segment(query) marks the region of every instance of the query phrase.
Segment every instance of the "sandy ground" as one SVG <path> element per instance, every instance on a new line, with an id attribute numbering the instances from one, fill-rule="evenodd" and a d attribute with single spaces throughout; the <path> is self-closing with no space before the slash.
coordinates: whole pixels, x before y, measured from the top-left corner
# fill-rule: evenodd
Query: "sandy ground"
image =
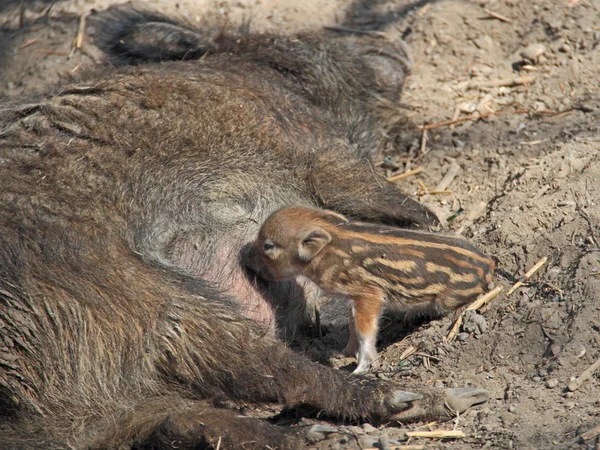
<path id="1" fill-rule="evenodd" d="M 423 171 L 397 184 L 437 211 L 448 229 L 461 232 L 498 260 L 496 283 L 506 289 L 484 310 L 469 316 L 454 343 L 443 342 L 453 317 L 404 330 L 385 322 L 381 345 L 381 365 L 371 376 L 405 382 L 409 388 L 425 384 L 433 386 L 482 386 L 493 392 L 490 403 L 459 418 L 457 423 L 395 427 L 343 427 L 313 448 L 386 448 L 386 441 L 407 443 L 406 430 L 461 429 L 467 437 L 456 440 L 433 441 L 411 438 L 410 443 L 428 448 L 469 449 L 493 448 L 540 449 L 555 448 L 600 449 L 600 408 L 600 380 L 598 373 L 571 393 L 569 383 L 600 358 L 600 56 L 600 4 L 597 0 L 359 1 L 287 1 L 265 0 L 224 2 L 159 0 L 144 2 L 150 7 L 198 21 L 213 14 L 235 23 L 249 19 L 253 29 L 287 32 L 330 25 L 402 35 L 412 48 L 416 64 L 404 95 L 408 119 L 391 138 L 380 169 L 392 173 L 419 168 Z M 71 51 L 82 13 L 101 9 L 120 0 L 27 1 L 21 28 L 19 24 L 19 0 L 0 1 L 0 102 L 43 91 L 101 58 L 93 43 L 93 20 L 88 21 L 82 50 Z M 507 297 L 506 290 L 542 257 L 549 261 L 515 293 Z M 344 337 L 327 335 L 306 345 L 311 352 L 340 345 Z M 429 194 L 456 163 L 461 168 L 442 194 Z M 416 352 L 401 361 L 401 355 L 412 346 Z M 454 125 L 436 126 L 443 122 L 459 119 Z M 419 127 L 431 125 L 425 136 Z"/>

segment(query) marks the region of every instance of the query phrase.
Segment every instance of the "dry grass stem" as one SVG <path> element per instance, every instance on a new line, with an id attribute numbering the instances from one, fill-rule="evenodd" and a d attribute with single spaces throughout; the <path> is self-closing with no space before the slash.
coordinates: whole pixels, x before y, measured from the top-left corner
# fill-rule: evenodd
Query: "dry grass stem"
<path id="1" fill-rule="evenodd" d="M 452 342 L 458 333 L 458 331 L 463 320 L 463 316 L 466 311 L 479 309 L 488 303 L 494 298 L 503 290 L 503 286 L 498 286 L 493 289 L 485 294 L 484 294 L 477 299 L 466 308 L 456 320 L 448 334 L 444 340 L 447 342 Z"/>
<path id="2" fill-rule="evenodd" d="M 18 50 L 20 50 L 30 46 L 37 42 L 39 40 L 38 38 L 34 38 L 24 43 L 20 46 L 19 45 Z"/>
<path id="3" fill-rule="evenodd" d="M 423 129 L 422 132 L 420 150 L 419 157 L 423 157 L 426 153 L 426 147 L 428 139 L 427 132 L 427 130 Z"/>
<path id="4" fill-rule="evenodd" d="M 434 431 L 424 431 L 406 432 L 407 437 L 422 438 L 440 439 L 449 438 L 461 438 L 465 437 L 464 431 L 459 430 L 438 430 Z"/>
<path id="5" fill-rule="evenodd" d="M 387 178 L 387 181 L 394 182 L 423 172 L 423 168 L 420 168 L 420 167 L 415 169 L 409 170 L 400 174 L 394 175 Z"/>
<path id="6" fill-rule="evenodd" d="M 390 445 L 389 448 L 391 450 L 424 450 L 426 446 L 422 445 L 413 445 L 410 444 L 406 445 Z M 372 447 L 368 448 L 363 449 L 365 450 L 379 450 L 379 448 L 377 447 Z"/>
<path id="7" fill-rule="evenodd" d="M 491 17 L 506 23 L 512 23 L 512 20 L 504 16 L 494 12 L 487 9 L 482 10 Z"/>
<path id="8" fill-rule="evenodd" d="M 416 347 L 412 346 L 411 346 L 404 350 L 404 351 L 401 355 L 398 361 L 399 362 L 411 356 L 416 353 Z"/>
<path id="9" fill-rule="evenodd" d="M 528 85 L 535 81 L 536 77 L 535 75 L 528 75 L 526 76 L 518 76 L 507 78 L 489 81 L 483 82 L 471 83 L 467 86 L 472 89 L 475 88 L 483 88 L 506 87 L 513 87 L 517 86 Z"/>
<path id="10" fill-rule="evenodd" d="M 507 296 L 511 295 L 514 291 L 520 287 L 547 262 L 548 258 L 544 257 L 539 261 L 517 282 L 511 287 L 507 294 Z"/>
<path id="11" fill-rule="evenodd" d="M 25 0 L 20 0 L 19 10 L 18 23 L 18 27 L 19 29 L 23 28 L 24 24 L 25 8 Z"/>
<path id="12" fill-rule="evenodd" d="M 595 372 L 600 368 L 600 359 L 599 359 L 589 367 L 578 377 L 568 385 L 568 389 L 572 392 L 580 388 L 583 383 L 592 377 Z"/>

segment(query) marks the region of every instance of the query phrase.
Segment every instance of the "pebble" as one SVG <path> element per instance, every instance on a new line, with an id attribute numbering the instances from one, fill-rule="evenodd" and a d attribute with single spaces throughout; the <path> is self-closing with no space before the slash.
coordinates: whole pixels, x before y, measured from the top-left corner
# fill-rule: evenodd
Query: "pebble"
<path id="1" fill-rule="evenodd" d="M 516 407 L 514 405 L 510 405 L 512 406 L 509 406 L 508 411 L 512 413 L 516 413 Z"/>
<path id="2" fill-rule="evenodd" d="M 546 48 L 543 44 L 535 43 L 528 46 L 520 52 L 520 56 L 532 62 L 537 62 L 541 56 L 547 52 Z"/>
<path id="3" fill-rule="evenodd" d="M 329 436 L 329 434 L 338 432 L 337 428 L 327 425 L 315 424 L 309 428 L 306 434 L 307 439 L 312 442 L 318 442 L 323 440 Z"/>
<path id="4" fill-rule="evenodd" d="M 379 437 L 379 445 L 382 450 L 391 450 L 390 440 L 389 436 L 385 433 Z"/>
<path id="5" fill-rule="evenodd" d="M 487 322 L 483 316 L 479 314 L 475 311 L 466 311 L 464 315 L 462 328 L 465 332 L 472 333 L 476 337 L 487 332 L 488 328 Z"/>
<path id="6" fill-rule="evenodd" d="M 551 389 L 557 387 L 559 383 L 558 379 L 553 378 L 548 380 L 547 379 L 546 386 Z"/>
<path id="7" fill-rule="evenodd" d="M 565 407 L 568 409 L 573 409 L 575 407 L 575 403 L 571 401 L 565 404 Z"/>
<path id="8" fill-rule="evenodd" d="M 363 449 L 368 449 L 372 448 L 377 447 L 379 443 L 379 439 L 377 437 L 369 436 L 361 436 L 358 440 L 360 448 Z"/>
<path id="9" fill-rule="evenodd" d="M 7 84 L 7 88 L 10 90 L 14 88 L 14 83 L 12 82 L 8 82 Z"/>
<path id="10" fill-rule="evenodd" d="M 365 423 L 363 426 L 363 429 L 365 433 L 372 433 L 374 432 L 378 430 L 370 424 L 369 423 Z"/>
<path id="11" fill-rule="evenodd" d="M 460 341 L 466 341 L 469 337 L 469 333 L 462 332 L 464 333 L 459 333 L 457 336 L 457 340 Z"/>

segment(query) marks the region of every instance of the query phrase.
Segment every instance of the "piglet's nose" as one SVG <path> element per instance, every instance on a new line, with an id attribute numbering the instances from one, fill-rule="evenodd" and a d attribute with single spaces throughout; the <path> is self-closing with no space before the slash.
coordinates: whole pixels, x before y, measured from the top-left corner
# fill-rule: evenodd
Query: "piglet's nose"
<path id="1" fill-rule="evenodd" d="M 258 258 L 257 257 L 255 248 L 252 243 L 247 243 L 242 249 L 240 255 L 241 264 L 254 272 L 259 272 Z"/>

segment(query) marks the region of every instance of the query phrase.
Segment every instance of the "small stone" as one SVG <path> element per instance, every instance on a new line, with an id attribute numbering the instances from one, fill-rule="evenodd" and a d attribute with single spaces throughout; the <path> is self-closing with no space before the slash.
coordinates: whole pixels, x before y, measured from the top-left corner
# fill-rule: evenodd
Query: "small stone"
<path id="1" fill-rule="evenodd" d="M 547 52 L 546 48 L 543 44 L 535 43 L 528 46 L 520 52 L 520 56 L 530 61 L 535 63 L 539 61 L 539 58 Z"/>
<path id="2" fill-rule="evenodd" d="M 570 401 L 566 403 L 565 406 L 568 409 L 573 409 L 575 407 L 575 403 L 571 401 Z"/>
<path id="3" fill-rule="evenodd" d="M 557 387 L 559 383 L 558 379 L 553 378 L 548 380 L 547 379 L 546 386 L 551 389 Z"/>
<path id="4" fill-rule="evenodd" d="M 378 446 L 379 440 L 378 438 L 371 436 L 361 436 L 358 440 L 360 448 L 363 449 L 370 449 Z"/>
<path id="5" fill-rule="evenodd" d="M 557 356 L 560 352 L 562 348 L 561 345 L 557 344 L 555 344 L 551 346 L 551 351 L 553 356 Z"/>
<path id="6" fill-rule="evenodd" d="M 516 407 L 514 405 L 510 405 L 512 406 L 509 406 L 508 411 L 512 413 L 516 413 Z"/>
<path id="7" fill-rule="evenodd" d="M 464 333 L 459 333 L 457 336 L 457 340 L 460 341 L 466 341 L 469 337 L 469 333 L 462 332 Z"/>
<path id="8" fill-rule="evenodd" d="M 337 433 L 338 429 L 332 426 L 327 425 L 315 424 L 309 428 L 306 434 L 306 438 L 311 442 L 317 442 L 321 441 L 325 439 L 332 433 Z"/>
<path id="9" fill-rule="evenodd" d="M 365 433 L 372 433 L 374 432 L 378 430 L 370 424 L 369 423 L 365 423 L 363 426 L 363 429 Z"/>
<path id="10" fill-rule="evenodd" d="M 14 83 L 12 82 L 8 82 L 7 84 L 7 88 L 10 90 L 14 88 Z"/>
<path id="11" fill-rule="evenodd" d="M 383 433 L 379 438 L 379 445 L 382 450 L 391 450 L 391 444 L 389 436 L 385 433 Z"/>

